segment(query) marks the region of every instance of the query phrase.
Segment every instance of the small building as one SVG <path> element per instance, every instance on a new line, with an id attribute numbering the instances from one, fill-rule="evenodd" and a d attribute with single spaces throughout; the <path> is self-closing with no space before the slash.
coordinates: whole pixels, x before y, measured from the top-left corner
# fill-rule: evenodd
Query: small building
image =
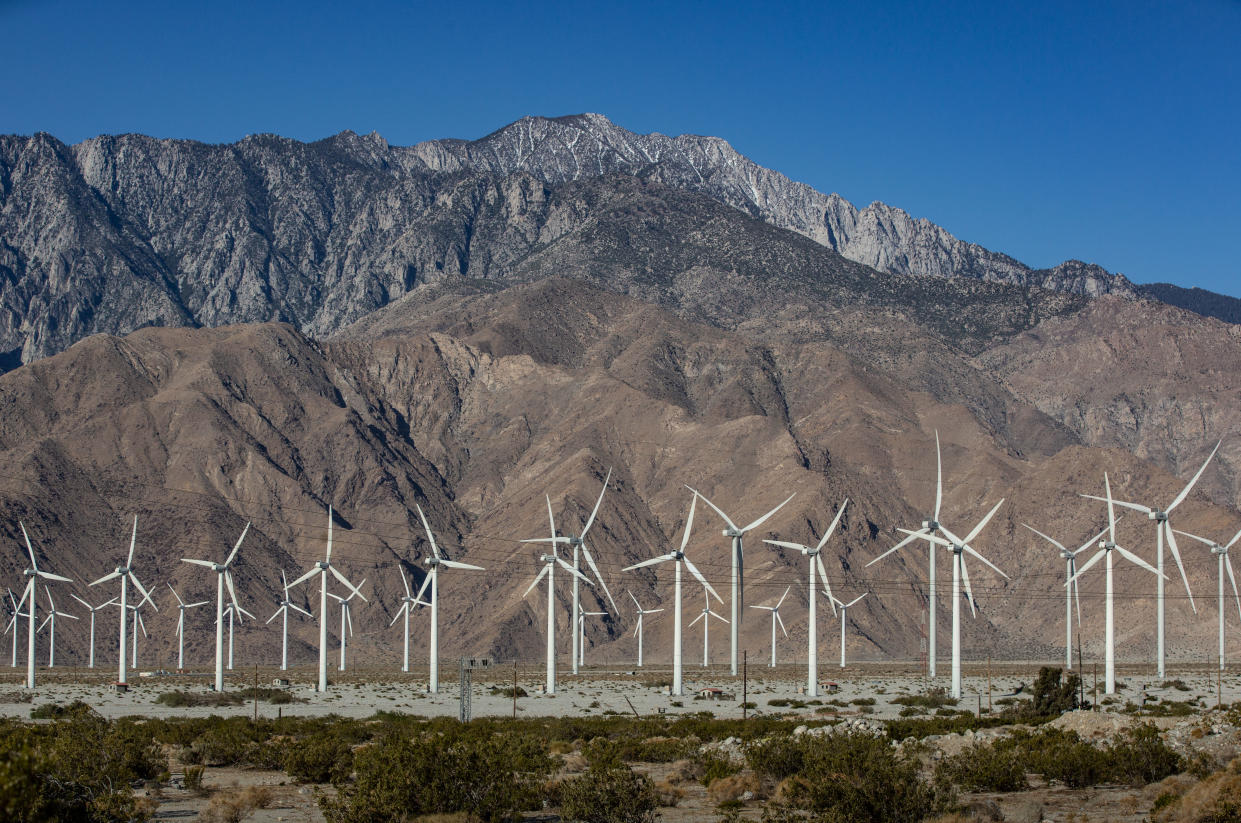
<path id="1" fill-rule="evenodd" d="M 697 693 L 698 697 L 702 699 L 713 700 L 719 700 L 724 698 L 724 693 L 721 689 L 713 687 L 707 687 L 700 689 Z"/>
<path id="2" fill-rule="evenodd" d="M 840 688 L 837 682 L 826 682 L 821 684 L 821 687 L 824 692 L 828 694 L 835 694 L 840 692 Z"/>

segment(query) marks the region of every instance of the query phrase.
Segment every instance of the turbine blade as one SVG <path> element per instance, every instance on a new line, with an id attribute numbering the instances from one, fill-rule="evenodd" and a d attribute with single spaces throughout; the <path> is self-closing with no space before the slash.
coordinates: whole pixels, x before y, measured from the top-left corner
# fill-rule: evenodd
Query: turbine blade
<path id="1" fill-rule="evenodd" d="M 594 522 L 605 494 L 610 478 L 612 470 L 609 467 L 604 484 L 594 508 L 581 533 L 580 537 L 584 538 L 589 531 Z"/>
<path id="2" fill-rule="evenodd" d="M 1075 603 L 1079 627 L 1082 621 L 1080 602 L 1080 583 L 1074 579 L 1076 574 L 1076 562 L 1075 558 L 1070 558 L 1070 579 L 1071 583 L 1066 583 L 1066 585 L 1071 585 Z"/>
<path id="3" fill-rule="evenodd" d="M 448 568 L 468 570 L 477 570 L 481 571 L 485 570 L 483 567 L 456 561 L 445 560 L 441 559 L 439 564 Z"/>
<path id="4" fill-rule="evenodd" d="M 1229 542 L 1225 545 L 1224 549 L 1231 549 L 1237 542 L 1241 537 L 1241 531 L 1238 531 Z"/>
<path id="5" fill-rule="evenodd" d="M 828 529 L 822 537 L 816 547 L 817 550 L 821 550 L 825 544 L 832 535 L 837 527 L 849 502 L 849 498 L 845 498 Z"/>
<path id="6" fill-rule="evenodd" d="M 952 546 L 951 542 L 928 531 L 912 531 L 898 527 L 899 532 L 915 537 L 918 537 L 934 544 L 949 548 Z M 955 540 L 959 540 L 946 527 L 941 524 L 939 528 Z"/>
<path id="7" fill-rule="evenodd" d="M 428 541 L 431 547 L 433 556 L 438 559 L 440 555 L 437 544 L 424 513 L 420 506 L 416 504 L 416 508 L 428 539 Z"/>
<path id="8" fill-rule="evenodd" d="M 1149 514 L 1153 511 L 1150 507 L 1140 504 L 1112 499 L 1114 505 L 1123 507 Z M 1108 497 L 1083 494 L 1079 494 L 1079 496 L 1085 498 L 1107 503 Z"/>
<path id="9" fill-rule="evenodd" d="M 349 634 L 351 637 L 354 636 L 354 630 L 352 624 L 351 613 L 351 609 L 346 606 L 345 609 L 346 624 L 347 624 Z"/>
<path id="10" fill-rule="evenodd" d="M 1158 570 L 1136 555 L 1120 546 L 1116 546 L 1116 550 L 1124 557 L 1134 563 L 1156 574 L 1159 574 Z M 1166 575 L 1162 575 L 1164 576 L 1166 580 Z"/>
<path id="11" fill-rule="evenodd" d="M 622 571 L 631 571 L 640 568 L 657 564 L 663 562 L 676 559 L 676 554 L 671 554 L 663 555 L 623 568 Z"/>
<path id="12" fill-rule="evenodd" d="M 172 586 L 171 583 L 166 583 L 168 587 L 173 594 L 179 605 L 184 606 L 184 603 L 176 591 Z"/>
<path id="13" fill-rule="evenodd" d="M 934 519 L 939 522 L 942 500 L 942 457 L 939 436 L 936 428 L 935 433 L 937 464 L 937 473 L 936 496 L 934 511 Z"/>
<path id="14" fill-rule="evenodd" d="M 138 520 L 137 514 L 135 515 L 131 537 L 131 544 L 129 550 L 126 566 L 128 568 L 132 568 L 133 561 L 136 545 L 136 535 Z"/>
<path id="15" fill-rule="evenodd" d="M 968 544 L 973 541 L 993 517 L 1005 501 L 1002 498 L 974 528 L 967 536 L 963 542 Z"/>
<path id="16" fill-rule="evenodd" d="M 976 618 L 976 607 L 967 567 L 963 555 L 957 560 L 961 567 L 961 575 L 964 585 L 967 602 L 969 603 L 972 616 Z"/>
<path id="17" fill-rule="evenodd" d="M 406 573 L 404 569 L 400 569 L 400 575 L 404 588 L 406 592 L 406 597 L 412 597 L 412 592 L 407 579 Z"/>
<path id="18" fill-rule="evenodd" d="M 52 618 L 50 613 L 38 627 L 37 631 L 42 631 Z"/>
<path id="19" fill-rule="evenodd" d="M 1240 615 L 1241 615 L 1241 593 L 1238 592 L 1238 587 L 1236 579 L 1229 554 L 1225 553 L 1225 567 L 1232 586 Z"/>
<path id="20" fill-rule="evenodd" d="M 581 546 L 583 554 L 590 568 L 598 581 L 614 611 L 619 613 L 619 610 L 594 560 L 584 541 Z"/>
<path id="21" fill-rule="evenodd" d="M 328 506 L 328 531 L 326 553 L 325 562 L 330 562 L 333 545 L 333 509 L 331 505 Z"/>
<path id="22" fill-rule="evenodd" d="M 209 561 L 183 558 L 180 561 L 209 568 L 214 569 L 215 563 Z"/>
<path id="23" fill-rule="evenodd" d="M 73 582 L 70 578 L 42 571 L 37 571 L 36 576 L 41 579 L 48 580 L 71 583 Z"/>
<path id="24" fill-rule="evenodd" d="M 423 595 L 429 586 L 431 581 L 431 574 L 427 573 L 424 577 L 424 579 L 419 589 L 415 599 L 418 601 L 423 601 Z"/>
<path id="25" fill-rule="evenodd" d="M 278 616 L 283 612 L 287 610 L 285 605 L 281 605 L 272 615 L 266 622 L 265 620 L 265 625 L 269 624 Z M 182 619 L 184 616 L 182 613 Z"/>
<path id="26" fill-rule="evenodd" d="M 523 598 L 527 596 L 537 586 L 544 576 L 546 576 L 550 568 L 550 564 L 544 564 L 542 568 L 531 584 L 523 594 Z"/>
<path id="27" fill-rule="evenodd" d="M 71 593 L 71 597 L 76 600 L 81 604 L 85 606 L 88 610 L 95 611 L 86 601 L 79 597 L 75 594 Z"/>
<path id="28" fill-rule="evenodd" d="M 1082 566 L 1076 569 L 1074 573 L 1065 584 L 1066 587 L 1078 581 L 1082 575 L 1100 560 L 1106 553 L 1107 549 L 1101 549 Z"/>
<path id="29" fill-rule="evenodd" d="M 1186 573 L 1180 557 L 1179 548 L 1175 540 L 1174 531 L 1170 526 L 1166 520 L 1162 525 L 1165 531 L 1169 547 L 1176 565 L 1180 572 L 1184 583 L 1192 610 L 1196 615 L 1196 609 L 1190 589 Z"/>
<path id="30" fill-rule="evenodd" d="M 200 602 L 191 603 L 186 606 L 187 609 L 190 608 L 208 605 L 210 601 L 198 601 Z"/>
<path id="31" fill-rule="evenodd" d="M 360 587 L 355 587 L 335 566 L 329 566 L 328 570 L 333 576 L 350 590 L 352 594 L 360 596 L 364 600 L 368 599 L 360 592 Z"/>
<path id="32" fill-rule="evenodd" d="M 1170 512 L 1178 506 L 1188 495 L 1208 466 L 1222 444 L 1222 439 L 1217 444 L 1199 470 L 1165 510 L 1166 514 Z"/>
<path id="33" fill-rule="evenodd" d="M 963 545 L 962 547 L 965 552 L 967 552 L 977 558 L 1006 579 L 1010 579 L 1009 576 L 988 560 L 978 552 L 968 545 Z"/>
<path id="34" fill-rule="evenodd" d="M 785 548 L 807 552 L 813 551 L 809 547 L 802 544 L 784 541 L 763 539 L 763 542 L 768 544 Z"/>
<path id="35" fill-rule="evenodd" d="M 692 487 L 686 486 L 690 491 L 694 493 L 696 499 L 701 498 L 714 510 L 722 517 L 731 529 L 737 530 L 736 526 L 724 512 L 707 498 L 699 493 L 694 489 Z"/>
<path id="36" fill-rule="evenodd" d="M 251 525 L 248 521 L 240 537 L 223 565 L 230 566 L 236 557 L 246 536 Z"/>
<path id="37" fill-rule="evenodd" d="M 691 627 L 701 620 L 706 616 L 706 612 L 701 612 L 697 618 L 696 618 L 687 625 Z"/>
<path id="38" fill-rule="evenodd" d="M 1021 525 L 1055 546 L 1062 551 L 1067 552 L 1067 548 L 1061 543 L 1053 538 L 1025 523 L 1021 523 Z"/>
<path id="39" fill-rule="evenodd" d="M 795 492 L 777 506 L 761 517 L 751 523 L 740 531 L 748 532 L 759 527 L 763 523 L 775 514 L 795 497 Z"/>
<path id="40" fill-rule="evenodd" d="M 1206 538 L 1180 530 L 1173 530 L 1177 534 L 1197 541 L 1211 547 L 1215 547 L 1215 542 Z"/>
<path id="41" fill-rule="evenodd" d="M 554 518 L 550 502 L 550 497 L 545 494 L 548 515 L 551 534 L 552 539 L 554 540 L 556 536 L 556 530 L 554 522 Z"/>
<path id="42" fill-rule="evenodd" d="M 698 569 L 687 557 L 683 557 L 682 559 L 688 569 L 692 574 L 718 602 L 723 603 L 722 599 L 716 591 Z"/>
<path id="43" fill-rule="evenodd" d="M 284 569 L 282 568 L 281 572 L 282 584 L 285 598 L 287 599 L 287 594 L 289 586 L 286 574 Z"/>
<path id="44" fill-rule="evenodd" d="M 866 597 L 870 592 L 864 592 L 864 593 L 848 603 L 849 604 L 845 604 L 845 608 L 851 607 Z"/>
<path id="45" fill-rule="evenodd" d="M 923 538 L 928 536 L 930 533 L 920 530 L 911 533 L 905 538 L 889 549 L 866 564 L 867 568 L 868 567 L 917 539 Z"/>
<path id="46" fill-rule="evenodd" d="M 567 571 L 577 577 L 588 585 L 593 586 L 593 582 L 587 577 L 580 572 L 562 558 L 556 557 L 555 562 Z"/>
<path id="47" fill-rule="evenodd" d="M 395 624 L 395 623 L 403 614 L 407 612 L 409 607 L 409 603 L 405 602 L 399 610 L 395 613 L 393 618 L 390 622 L 389 627 Z"/>
<path id="48" fill-rule="evenodd" d="M 830 585 L 824 564 L 821 553 L 817 553 L 814 559 L 823 588 L 824 593 L 831 597 L 831 592 Z M 833 616 L 835 612 L 833 605 Z"/>
<path id="49" fill-rule="evenodd" d="M 628 588 L 626 592 L 634 603 L 637 610 L 640 615 L 642 612 L 642 608 L 640 604 L 636 598 Z"/>
<path id="50" fill-rule="evenodd" d="M 715 617 L 725 623 L 729 623 L 729 620 L 718 614 L 713 611 L 708 610 L 707 614 L 711 616 Z"/>
<path id="51" fill-rule="evenodd" d="M 777 611 L 773 611 L 773 615 L 774 615 L 783 633 L 786 638 L 788 637 L 788 633 L 783 622 L 781 617 Z"/>
<path id="52" fill-rule="evenodd" d="M 140 582 L 134 573 L 130 572 L 128 576 L 143 597 L 144 600 L 150 600 L 151 598 L 150 594 Z M 152 607 L 158 611 L 153 602 L 152 603 Z"/>
<path id="53" fill-rule="evenodd" d="M 786 589 L 785 593 L 781 597 L 774 608 L 778 610 L 779 608 L 787 597 L 792 588 L 790 584 Z"/>
<path id="54" fill-rule="evenodd" d="M 37 563 L 31 542 L 27 532 L 24 526 L 24 522 L 19 521 L 19 525 L 23 534 L 32 566 L 33 570 L 38 571 Z"/>
<path id="55" fill-rule="evenodd" d="M 241 610 L 238 602 L 236 596 L 231 573 L 227 570 L 223 572 L 226 585 L 233 605 L 239 612 Z"/>
<path id="56" fill-rule="evenodd" d="M 100 584 L 120 577 L 121 573 L 115 571 L 89 584 L 89 586 L 95 586 Z"/>
<path id="57" fill-rule="evenodd" d="M 1106 526 L 1092 538 L 1073 552 L 1074 556 L 1084 550 L 1094 545 L 1108 533 L 1110 527 Z M 1117 518 L 1118 523 L 1123 517 L 1121 518 Z"/>
<path id="58" fill-rule="evenodd" d="M 291 603 L 286 604 L 294 610 L 299 612 L 308 617 L 312 617 L 311 613 L 306 610 L 301 608 L 295 604 Z"/>
<path id="59" fill-rule="evenodd" d="M 691 501 L 691 506 L 685 527 L 681 544 L 680 551 L 683 553 L 690 537 L 695 512 L 697 497 L 696 492 Z"/>

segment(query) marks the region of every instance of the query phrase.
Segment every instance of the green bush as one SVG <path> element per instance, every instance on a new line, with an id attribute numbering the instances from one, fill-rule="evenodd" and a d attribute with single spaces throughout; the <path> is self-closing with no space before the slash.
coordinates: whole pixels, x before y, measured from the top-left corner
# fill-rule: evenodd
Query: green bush
<path id="1" fill-rule="evenodd" d="M 933 688 L 924 694 L 900 696 L 893 698 L 891 702 L 898 705 L 913 707 L 921 707 L 927 709 L 935 709 L 945 707 L 953 707 L 957 705 L 958 701 L 948 695 L 946 690 L 942 688 Z"/>
<path id="2" fill-rule="evenodd" d="M 1157 728 L 1150 724 L 1145 724 L 1125 730 L 1110 748 L 1110 755 L 1113 762 L 1113 775 L 1115 779 L 1138 785 L 1145 785 L 1156 782 L 1181 770 L 1182 758 L 1163 741 Z"/>
<path id="3" fill-rule="evenodd" d="M 945 759 L 939 763 L 936 769 L 936 779 L 946 781 L 966 791 L 1009 792 L 1024 790 L 1028 787 L 1023 759 L 1013 749 L 1002 749 L 975 743 L 959 754 Z"/>
<path id="4" fill-rule="evenodd" d="M 562 819 L 584 823 L 652 823 L 656 820 L 657 796 L 653 783 L 648 777 L 638 774 L 625 764 L 601 760 L 591 764 L 586 774 L 564 781 L 559 788 Z"/>
<path id="5" fill-rule="evenodd" d="M 292 777 L 302 782 L 317 783 L 340 782 L 348 778 L 352 771 L 353 763 L 353 751 L 348 741 L 324 731 L 310 736 L 284 748 L 283 770 Z"/>
<path id="6" fill-rule="evenodd" d="M 700 781 L 703 786 L 709 786 L 711 782 L 719 778 L 730 776 L 739 772 L 741 767 L 733 762 L 730 757 L 708 750 L 699 752 L 694 759 L 700 765 L 702 772 Z"/>
<path id="7" fill-rule="evenodd" d="M 1032 691 L 1032 700 L 1029 709 L 1034 715 L 1042 717 L 1057 715 L 1079 708 L 1079 691 L 1081 684 L 1080 678 L 1075 674 L 1071 674 L 1062 682 L 1062 669 L 1051 667 L 1041 667 Z"/>

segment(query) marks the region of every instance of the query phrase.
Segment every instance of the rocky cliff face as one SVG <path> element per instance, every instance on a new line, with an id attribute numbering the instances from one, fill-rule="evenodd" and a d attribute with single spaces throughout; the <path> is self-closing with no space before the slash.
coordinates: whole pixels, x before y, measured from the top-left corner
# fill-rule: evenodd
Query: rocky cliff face
<path id="1" fill-rule="evenodd" d="M 55 353 L 91 332 L 121 333 L 148 325 L 206 325 L 272 320 L 288 321 L 307 333 L 322 337 L 426 283 L 455 275 L 511 281 L 525 260 L 598 221 L 583 190 L 610 202 L 636 191 L 661 192 L 679 208 L 696 194 L 705 220 L 714 219 L 708 200 L 805 237 L 851 261 L 902 276 L 967 278 L 1080 295 L 1133 292 L 1125 279 L 1077 262 L 1038 272 L 1002 255 L 959 241 L 943 229 L 879 203 L 861 210 L 754 164 L 717 138 L 631 134 L 597 114 L 555 119 L 527 118 L 475 142 L 441 140 L 406 148 L 392 147 L 376 135 L 343 134 L 310 145 L 269 135 L 216 146 L 131 135 L 95 138 L 69 148 L 47 135 L 0 138 L 0 360 L 11 365 Z M 666 277 L 653 253 L 682 244 L 683 237 L 666 237 L 660 250 L 622 233 L 616 242 L 648 257 L 652 276 Z M 776 265 L 772 276 L 804 274 Z M 520 277 L 541 276 L 526 264 Z"/>

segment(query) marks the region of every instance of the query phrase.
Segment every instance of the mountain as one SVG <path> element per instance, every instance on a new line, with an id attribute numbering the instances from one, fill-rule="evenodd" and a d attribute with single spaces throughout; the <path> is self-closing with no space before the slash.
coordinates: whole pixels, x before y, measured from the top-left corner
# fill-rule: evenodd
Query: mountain
<path id="1" fill-rule="evenodd" d="M 1051 270 L 1032 270 L 1010 258 L 958 240 L 941 228 L 878 202 L 860 211 L 836 195 L 824 195 L 753 163 L 716 138 L 631 134 L 597 114 L 565 118 L 526 118 L 478 141 L 440 140 L 403 148 L 389 146 L 380 136 L 348 133 L 308 144 L 269 135 L 252 136 L 228 146 L 127 135 L 97 137 L 69 147 L 47 135 L 0 137 L 0 366 L 24 363 L 62 350 L 90 333 L 123 333 L 149 325 L 207 326 L 272 320 L 288 322 L 314 337 L 326 335 L 424 284 L 455 275 L 510 282 L 532 270 L 526 259 L 554 247 L 565 234 L 591 226 L 590 200 L 658 190 L 675 200 L 693 194 L 807 238 L 849 260 L 895 275 L 979 280 L 1078 295 L 1135 294 L 1128 280 L 1072 260 Z"/>
<path id="2" fill-rule="evenodd" d="M 1142 296 L 1197 313 L 1206 317 L 1211 317 L 1235 324 L 1241 324 L 1241 299 L 1236 298 L 1195 287 L 1188 289 L 1168 283 L 1152 283 L 1139 286 L 1139 292 Z"/>

